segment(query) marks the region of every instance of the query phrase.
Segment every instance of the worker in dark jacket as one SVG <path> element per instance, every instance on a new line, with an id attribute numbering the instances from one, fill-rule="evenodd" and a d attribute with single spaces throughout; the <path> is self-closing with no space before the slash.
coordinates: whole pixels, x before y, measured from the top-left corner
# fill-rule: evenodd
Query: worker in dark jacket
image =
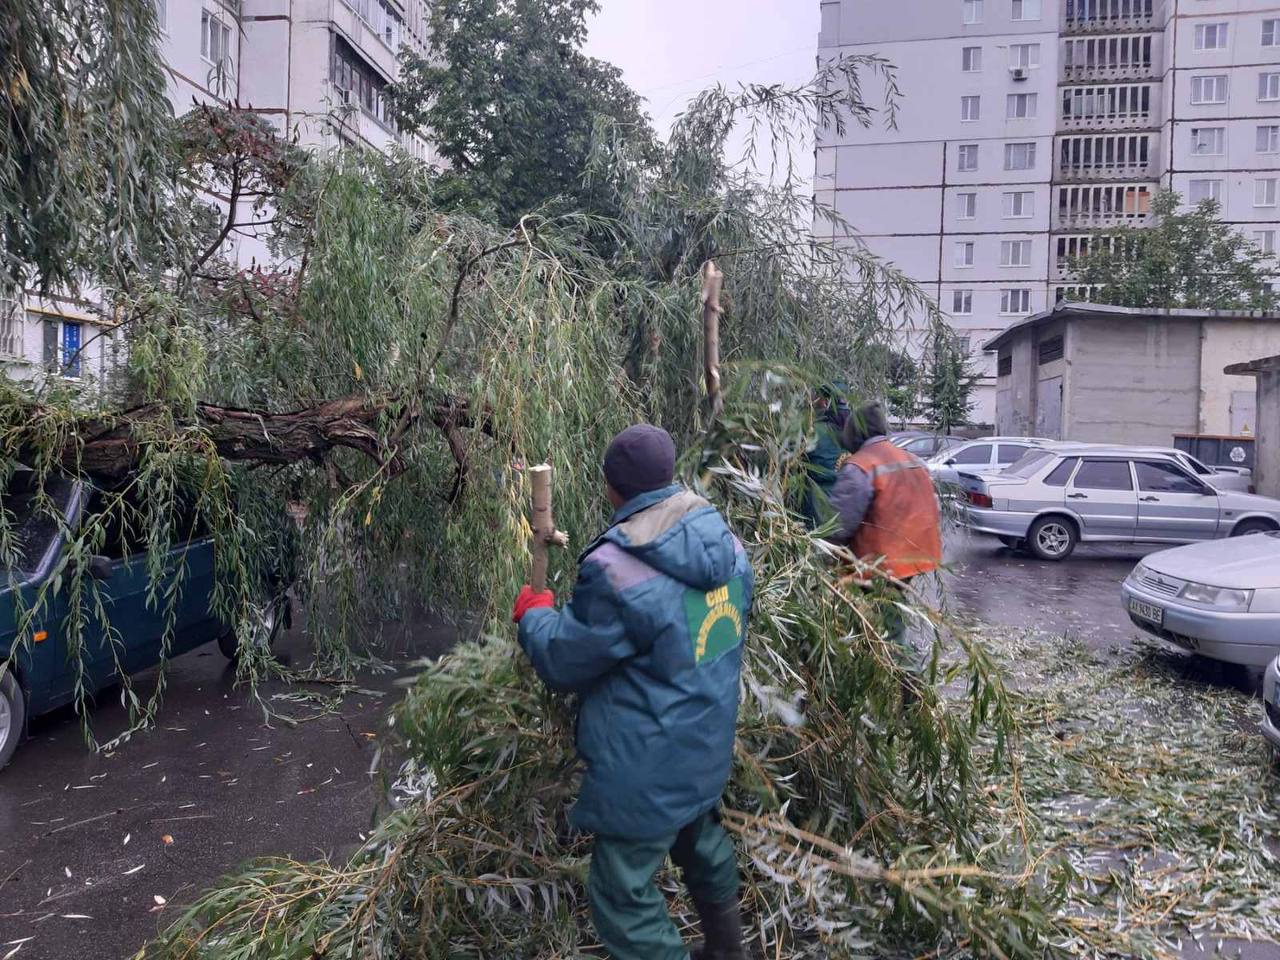
<path id="1" fill-rule="evenodd" d="M 739 878 L 733 846 L 718 819 L 718 808 L 732 765 L 742 656 L 753 585 L 752 571 L 742 547 L 712 504 L 673 481 L 675 452 L 670 435 L 658 428 L 642 424 L 622 432 L 611 443 L 603 460 L 608 496 L 615 510 L 611 526 L 583 552 L 572 600 L 557 612 L 552 594 L 522 589 L 515 611 L 521 645 L 540 677 L 553 689 L 580 695 L 576 746 L 587 768 L 570 822 L 595 836 L 587 891 L 597 933 L 613 960 L 685 960 L 689 955 L 653 879 L 668 856 L 681 868 L 702 922 L 705 945 L 693 954 L 706 960 L 744 960 L 738 904 Z"/>
<path id="2" fill-rule="evenodd" d="M 872 566 L 872 571 L 858 578 L 865 583 L 879 576 L 904 584 L 914 577 L 937 569 L 942 563 L 940 516 L 937 498 L 927 467 L 915 456 L 889 442 L 886 418 L 879 404 L 872 403 L 851 412 L 842 431 L 842 443 L 849 452 L 841 458 L 830 500 L 839 522 L 831 540 L 848 546 L 861 561 Z M 889 612 L 888 633 L 904 657 L 904 666 L 918 667 L 918 657 L 906 640 L 906 626 L 895 606 Z"/>
<path id="3" fill-rule="evenodd" d="M 815 444 L 805 455 L 807 479 L 803 508 L 804 515 L 810 526 L 816 528 L 828 520 L 832 513 L 829 498 L 835 483 L 837 463 L 843 452 L 841 433 L 849 412 L 848 406 L 836 385 L 825 385 L 814 390 L 813 406 L 815 417 Z"/>

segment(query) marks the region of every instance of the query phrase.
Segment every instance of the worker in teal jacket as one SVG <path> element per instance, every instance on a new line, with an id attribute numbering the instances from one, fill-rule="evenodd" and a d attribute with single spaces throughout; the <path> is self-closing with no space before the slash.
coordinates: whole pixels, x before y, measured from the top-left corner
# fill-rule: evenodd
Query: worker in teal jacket
<path id="1" fill-rule="evenodd" d="M 814 445 L 805 455 L 807 481 L 803 506 L 803 513 L 810 526 L 816 528 L 826 522 L 833 514 L 829 499 L 837 478 L 837 462 L 845 452 L 841 439 L 841 433 L 849 412 L 848 404 L 841 394 L 840 385 L 823 385 L 814 391 L 813 404 L 815 418 L 814 431 Z"/>
<path id="2" fill-rule="evenodd" d="M 587 768 L 570 822 L 595 836 L 587 891 L 597 933 L 613 960 L 685 960 L 689 955 L 653 879 L 668 856 L 680 867 L 701 919 L 705 944 L 692 954 L 703 960 L 744 960 L 738 904 L 739 878 L 733 846 L 719 821 L 718 807 L 732 767 L 742 656 L 754 580 L 745 552 L 716 509 L 706 500 L 673 481 L 675 452 L 670 436 L 659 428 L 641 424 L 620 433 L 609 446 L 603 464 L 614 513 L 610 527 L 583 552 L 572 600 L 557 612 L 551 593 L 522 589 L 515 611 L 520 643 L 540 677 L 551 689 L 579 694 L 577 749 Z"/>

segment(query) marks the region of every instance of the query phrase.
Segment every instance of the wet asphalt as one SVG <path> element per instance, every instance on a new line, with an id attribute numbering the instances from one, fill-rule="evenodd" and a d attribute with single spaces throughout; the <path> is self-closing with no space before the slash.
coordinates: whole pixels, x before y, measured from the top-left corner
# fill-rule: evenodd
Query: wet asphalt
<path id="1" fill-rule="evenodd" d="M 440 653 L 453 643 L 454 631 L 425 617 L 412 625 L 388 625 L 390 670 L 361 674 L 356 692 L 344 697 L 336 712 L 294 698 L 301 690 L 331 698 L 331 686 L 267 684 L 259 693 L 273 709 L 301 720 L 269 719 L 248 691 L 234 687 L 234 672 L 212 643 L 173 661 L 158 724 L 108 753 L 94 754 L 85 747 L 79 718 L 68 708 L 33 722 L 30 738 L 0 774 L 0 956 L 18 960 L 130 957 L 214 879 L 257 857 L 340 858 L 353 850 L 375 814 L 380 789 L 369 771 L 388 709 L 401 695 L 397 677 L 413 675 L 412 659 Z M 128 727 L 117 689 L 103 694 L 90 714 L 95 734 L 104 741 Z M 308 647 L 305 636 L 289 634 L 276 647 L 283 661 L 301 663 Z M 154 670 L 136 676 L 139 689 L 151 689 Z"/>
<path id="2" fill-rule="evenodd" d="M 234 674 L 212 644 L 173 662 L 159 724 L 106 754 L 94 754 L 85 749 L 78 717 L 68 710 L 38 720 L 10 767 L 0 773 L 0 958 L 19 945 L 11 960 L 54 960 L 87 954 L 85 937 L 91 937 L 93 957 L 129 958 L 208 883 L 256 857 L 340 858 L 353 849 L 372 821 L 380 799 L 379 781 L 368 773 L 388 710 L 399 697 L 397 678 L 412 675 L 412 658 L 439 653 L 453 643 L 454 632 L 424 616 L 392 627 L 391 671 L 364 675 L 336 712 L 284 700 L 276 704 L 296 716 L 315 716 L 295 726 L 267 719 L 248 692 L 234 687 Z M 953 610 L 994 623 L 1074 635 L 1100 650 L 1124 648 L 1137 636 L 1119 601 L 1119 584 L 1148 549 L 1133 547 L 1083 547 L 1065 563 L 1046 564 L 1008 550 L 992 539 L 957 535 L 948 543 L 947 603 Z M 118 699 L 91 710 L 93 726 L 103 739 L 126 725 Z M 279 649 L 285 659 L 305 657 L 306 637 L 289 635 Z M 266 689 L 263 697 L 295 693 L 298 689 L 279 686 Z M 1270 948 L 1251 957 L 1279 958 Z"/>

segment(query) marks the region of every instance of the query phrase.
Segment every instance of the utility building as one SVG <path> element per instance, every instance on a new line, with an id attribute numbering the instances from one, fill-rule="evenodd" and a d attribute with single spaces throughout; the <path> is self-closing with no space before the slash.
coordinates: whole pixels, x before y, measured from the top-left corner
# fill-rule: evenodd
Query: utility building
<path id="1" fill-rule="evenodd" d="M 996 432 L 1076 441 L 1172 446 L 1176 435 L 1203 434 L 1238 436 L 1255 434 L 1258 430 L 1255 382 L 1246 372 L 1224 372 L 1228 364 L 1241 358 L 1280 354 L 1280 314 L 1254 312 L 1146 309 L 1066 302 L 1017 322 L 985 344 L 996 365 Z"/>

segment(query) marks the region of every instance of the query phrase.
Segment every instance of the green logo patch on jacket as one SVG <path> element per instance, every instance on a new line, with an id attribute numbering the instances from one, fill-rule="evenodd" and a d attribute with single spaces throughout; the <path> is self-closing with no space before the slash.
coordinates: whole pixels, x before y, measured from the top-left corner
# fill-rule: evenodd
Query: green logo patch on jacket
<path id="1" fill-rule="evenodd" d="M 685 591 L 684 602 L 688 626 L 693 643 L 695 662 L 699 665 L 713 661 L 743 642 L 744 636 L 743 614 L 744 588 L 742 578 L 737 576 L 727 584 L 708 592 L 689 590 Z"/>

